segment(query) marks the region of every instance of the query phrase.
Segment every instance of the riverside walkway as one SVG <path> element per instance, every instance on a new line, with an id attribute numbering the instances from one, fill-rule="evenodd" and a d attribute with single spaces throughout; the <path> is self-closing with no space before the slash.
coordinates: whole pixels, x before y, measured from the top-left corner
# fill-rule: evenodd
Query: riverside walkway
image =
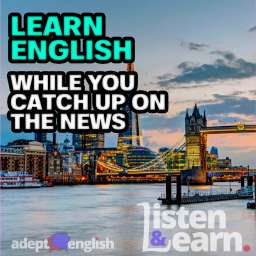
<path id="1" fill-rule="evenodd" d="M 162 201 L 162 204 L 173 205 L 191 204 L 196 203 L 201 203 L 219 201 L 230 200 L 245 199 L 249 199 L 253 198 L 253 190 L 252 188 L 253 184 L 253 177 L 248 176 L 241 178 L 241 189 L 234 192 L 230 191 L 226 192 L 210 192 L 201 193 L 197 192 L 191 193 L 182 193 L 181 187 L 182 185 L 181 179 L 181 175 L 176 176 L 166 176 L 166 194 L 159 197 L 158 200 Z M 172 191 L 172 183 L 176 183 L 176 192 Z M 245 179 L 247 179 L 247 187 L 245 187 Z"/>
<path id="2" fill-rule="evenodd" d="M 229 192 L 231 193 L 195 193 L 188 195 L 186 194 L 182 196 L 180 202 L 176 198 L 176 197 L 169 199 L 167 199 L 165 195 L 162 195 L 157 199 L 162 201 L 162 204 L 172 205 L 187 204 L 202 203 L 219 201 L 232 200 L 245 199 L 249 199 L 253 198 L 253 193 L 251 193 Z"/>

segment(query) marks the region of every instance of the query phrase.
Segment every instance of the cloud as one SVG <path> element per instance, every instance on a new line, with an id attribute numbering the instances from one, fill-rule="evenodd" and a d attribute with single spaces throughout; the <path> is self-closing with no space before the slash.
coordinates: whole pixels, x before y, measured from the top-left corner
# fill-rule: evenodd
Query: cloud
<path id="1" fill-rule="evenodd" d="M 256 100 L 245 97 L 238 96 L 236 93 L 229 95 L 213 94 L 214 100 L 206 104 L 202 102 L 202 104 L 198 103 L 202 111 L 204 108 L 206 111 L 209 126 L 220 125 L 226 125 L 241 122 L 249 124 L 256 124 Z M 181 115 L 184 115 L 184 112 L 182 112 Z"/>
<path id="2" fill-rule="evenodd" d="M 188 61 L 180 63 L 177 67 L 179 72 L 177 75 L 169 78 L 165 77 L 158 76 L 157 80 L 157 84 L 162 87 L 176 86 L 180 84 L 186 84 L 195 86 L 195 84 L 207 83 L 212 82 L 221 81 L 231 79 L 241 79 L 245 78 L 256 77 L 256 62 L 251 62 L 241 58 L 237 58 L 232 52 L 226 51 L 221 51 L 212 51 L 211 54 L 220 56 L 213 63 L 209 64 L 198 64 Z"/>
<path id="3" fill-rule="evenodd" d="M 255 89 L 256 78 L 248 78 L 246 79 L 236 80 L 232 80 L 220 81 L 213 83 L 204 83 L 202 87 L 193 86 L 194 84 L 184 87 L 185 84 L 180 84 L 182 88 L 174 87 L 176 88 L 171 87 L 165 88 L 169 93 L 169 97 L 170 101 L 169 106 L 169 110 L 166 115 L 170 117 L 174 117 L 185 111 L 188 108 L 193 108 L 194 104 L 196 103 L 206 109 L 208 114 L 217 114 L 225 112 L 241 113 L 246 112 L 245 114 L 256 114 L 256 94 L 253 93 L 254 87 Z"/>
<path id="4" fill-rule="evenodd" d="M 234 93 L 229 95 L 213 94 L 211 100 L 200 98 L 197 100 L 180 100 L 177 102 L 170 104 L 170 108 L 169 113 L 159 115 L 153 114 L 145 114 L 141 116 L 141 123 L 143 130 L 143 134 L 147 130 L 157 129 L 161 130 L 166 128 L 174 130 L 180 129 L 184 130 L 185 121 L 184 121 L 186 109 L 191 113 L 195 103 L 199 106 L 201 113 L 206 110 L 207 117 L 209 126 L 220 125 L 226 125 L 241 122 L 249 124 L 256 124 L 256 99 L 250 99 L 244 96 L 238 95 L 235 90 Z"/>
<path id="5" fill-rule="evenodd" d="M 170 79 L 175 76 L 171 73 L 167 73 L 165 74 L 160 75 L 156 78 L 160 80 L 165 80 Z"/>
<path id="6" fill-rule="evenodd" d="M 233 113 L 233 117 L 234 117 L 234 113 L 244 115 L 256 115 L 256 100 L 252 99 L 249 99 L 245 97 L 241 97 L 236 95 L 228 95 L 214 94 L 215 99 L 219 102 L 207 106 L 207 112 L 214 115 L 227 114 Z"/>
<path id="7" fill-rule="evenodd" d="M 252 32 L 256 32 L 256 26 L 254 26 L 252 27 L 247 31 Z"/>
<path id="8" fill-rule="evenodd" d="M 256 122 L 256 115 L 250 114 L 234 113 L 230 112 L 232 113 L 229 113 L 223 116 L 226 117 L 231 118 L 236 120 L 240 122 L 253 123 L 255 124 Z"/>
<path id="9" fill-rule="evenodd" d="M 248 134 L 226 134 L 221 136 L 217 135 L 209 135 L 208 138 L 208 143 L 209 145 L 213 145 L 219 147 L 224 147 L 227 149 L 241 151 L 239 150 L 248 151 L 254 151 L 255 153 L 256 143 L 256 134 L 252 133 Z"/>
<path id="10" fill-rule="evenodd" d="M 177 143 L 181 142 L 182 139 L 184 135 L 183 131 L 179 129 L 173 130 L 168 128 L 165 128 L 161 129 L 155 129 L 147 130 L 143 132 L 143 136 L 144 146 L 148 146 L 156 151 L 161 147 L 165 146 L 170 147 L 177 146 Z"/>
<path id="11" fill-rule="evenodd" d="M 201 51 L 208 47 L 210 47 L 206 44 L 201 43 L 189 42 L 182 42 L 181 41 L 180 46 L 188 49 L 194 51 Z"/>
<path id="12" fill-rule="evenodd" d="M 233 62 L 236 58 L 235 56 L 232 52 L 228 51 L 216 50 L 214 51 L 212 51 L 211 54 L 214 54 L 222 56 L 223 58 L 231 62 L 232 60 Z"/>

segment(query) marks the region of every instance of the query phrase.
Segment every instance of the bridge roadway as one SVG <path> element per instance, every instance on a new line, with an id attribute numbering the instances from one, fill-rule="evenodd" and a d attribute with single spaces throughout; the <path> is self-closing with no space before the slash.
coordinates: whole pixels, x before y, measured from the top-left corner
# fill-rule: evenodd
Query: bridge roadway
<path id="1" fill-rule="evenodd" d="M 123 172 L 111 172 L 97 173 L 97 176 L 126 176 L 124 175 L 129 176 L 150 175 L 165 175 L 170 174 L 174 176 L 176 176 L 180 174 L 180 172 L 171 172 L 171 173 L 167 171 L 129 171 L 129 169 L 127 173 Z M 207 172 L 209 177 L 215 176 L 216 177 L 226 175 L 231 175 L 242 174 L 246 176 L 248 175 L 251 176 L 256 176 L 256 169 L 252 169 L 248 172 L 244 172 L 233 170 L 234 171 L 229 170 L 219 171 L 211 171 Z"/>
<path id="2" fill-rule="evenodd" d="M 144 171 L 137 171 L 139 172 L 135 171 L 128 171 L 128 173 L 121 172 L 117 172 L 101 173 L 97 173 L 97 176 L 123 176 L 121 175 L 126 176 L 124 175 L 128 176 L 132 176 L 147 175 L 165 175 L 170 174 L 170 172 L 164 171 L 156 171 L 152 172 L 146 171 L 142 172 Z M 173 175 L 175 176 L 180 174 L 180 172 L 172 172 L 172 176 Z"/>
<path id="3" fill-rule="evenodd" d="M 222 126 L 213 126 L 205 128 L 200 130 L 200 133 L 205 134 L 217 134 L 234 133 L 256 133 L 256 125 L 236 124 L 238 125 Z"/>

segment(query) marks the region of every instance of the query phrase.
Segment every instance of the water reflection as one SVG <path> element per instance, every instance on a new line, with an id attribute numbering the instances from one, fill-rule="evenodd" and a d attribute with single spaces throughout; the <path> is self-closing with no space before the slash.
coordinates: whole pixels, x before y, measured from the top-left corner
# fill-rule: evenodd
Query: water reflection
<path id="1" fill-rule="evenodd" d="M 143 225 L 143 209 L 137 206 L 137 203 L 148 202 L 152 204 L 157 202 L 157 198 L 165 189 L 165 184 L 128 184 L 126 185 L 108 185 L 86 186 L 60 187 L 20 190 L 5 190 L 1 191 L 1 197 L 2 205 L 1 209 L 2 225 L 2 251 L 4 256 L 23 255 L 35 255 L 34 251 L 24 251 L 20 252 L 11 250 L 10 247 L 12 239 L 22 239 L 26 237 L 36 240 L 47 238 L 57 232 L 67 232 L 73 239 L 84 240 L 88 240 L 95 236 L 103 238 L 108 237 L 114 240 L 116 249 L 110 252 L 106 251 L 93 252 L 89 255 L 119 255 L 123 256 L 142 255 Z M 230 201 L 198 204 L 185 206 L 188 210 L 197 209 L 224 209 L 227 215 L 227 226 L 228 230 L 241 232 L 245 240 L 254 247 L 252 252 L 246 253 L 246 255 L 255 255 L 256 247 L 254 246 L 256 234 L 256 212 L 251 210 L 246 210 L 246 201 Z M 229 191 L 230 184 L 219 183 L 212 186 L 202 186 L 190 187 L 191 191 L 209 191 L 213 190 L 222 191 Z M 63 252 L 53 253 L 45 251 L 36 255 L 85 255 L 82 251 Z M 232 184 L 233 191 L 239 188 L 240 183 Z M 180 255 L 182 254 L 172 251 L 168 255 Z M 188 187 L 182 187 L 183 193 L 187 192 Z M 219 252 L 214 255 L 228 255 Z M 169 206 L 163 206 L 165 210 Z M 148 253 L 144 255 L 152 255 Z"/>

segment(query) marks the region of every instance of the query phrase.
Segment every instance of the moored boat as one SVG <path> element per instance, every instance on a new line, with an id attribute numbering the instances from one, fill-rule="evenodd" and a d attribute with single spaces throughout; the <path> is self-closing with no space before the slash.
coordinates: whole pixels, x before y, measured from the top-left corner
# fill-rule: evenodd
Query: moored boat
<path id="1" fill-rule="evenodd" d="M 34 177 L 30 174 L 26 172 L 16 172 L 0 171 L 0 189 L 4 189 L 21 188 L 38 188 L 42 187 L 42 183 L 37 179 L 33 178 Z"/>

